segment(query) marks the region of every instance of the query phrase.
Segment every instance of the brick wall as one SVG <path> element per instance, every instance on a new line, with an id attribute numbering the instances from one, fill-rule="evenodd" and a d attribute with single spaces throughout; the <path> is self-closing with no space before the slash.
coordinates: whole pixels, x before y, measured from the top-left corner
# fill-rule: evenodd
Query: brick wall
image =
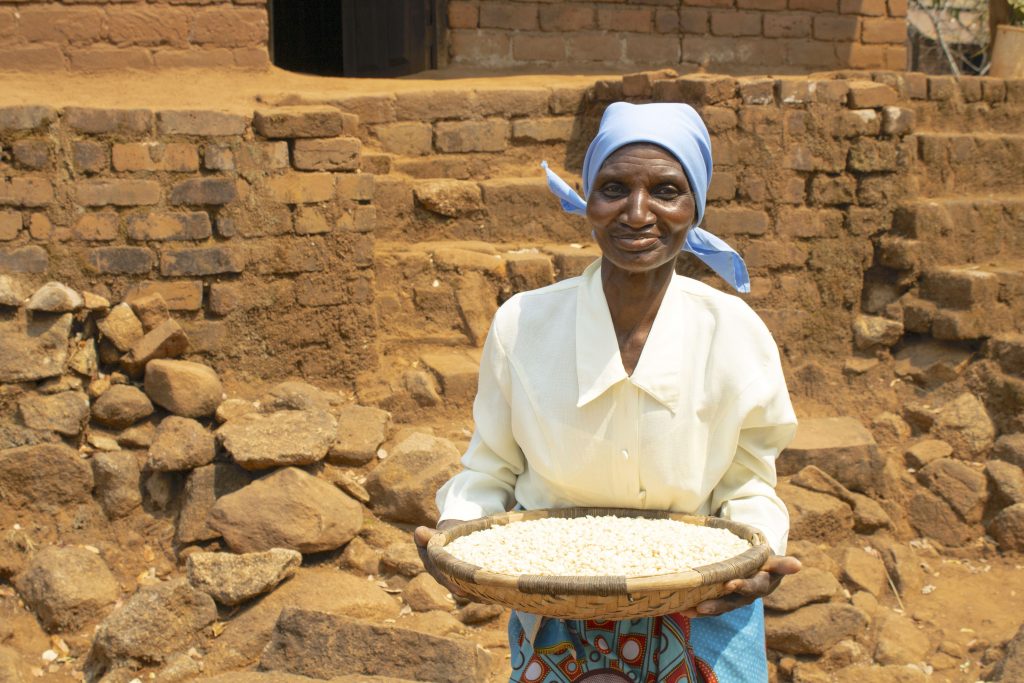
<path id="1" fill-rule="evenodd" d="M 262 69 L 268 66 L 268 19 L 265 0 L 86 0 L 0 0 L 0 69 L 23 71 L 67 70 L 87 72 L 129 68 L 142 69 L 184 67 L 231 67 Z"/>
<path id="2" fill-rule="evenodd" d="M 353 136 L 357 118 L 330 107 L 282 108 L 258 111 L 252 116 L 212 111 L 159 111 L 21 106 L 0 109 L 0 270 L 34 285 L 52 279 L 120 301 L 140 292 L 159 292 L 183 324 L 196 352 L 222 367 L 246 367 L 268 377 L 302 374 L 339 379 L 350 378 L 375 361 L 369 343 L 374 338 L 373 289 L 373 176 L 360 172 L 361 142 Z"/>
<path id="3" fill-rule="evenodd" d="M 618 68 L 624 65 L 695 68 L 750 74 L 768 68 L 779 73 L 801 73 L 834 68 L 875 68 L 904 69 L 907 61 L 906 0 L 628 0 L 606 0 L 595 2 L 521 2 L 517 0 L 451 0 L 448 5 L 450 63 L 504 68 L 525 66 L 556 67 L 567 65 Z"/>

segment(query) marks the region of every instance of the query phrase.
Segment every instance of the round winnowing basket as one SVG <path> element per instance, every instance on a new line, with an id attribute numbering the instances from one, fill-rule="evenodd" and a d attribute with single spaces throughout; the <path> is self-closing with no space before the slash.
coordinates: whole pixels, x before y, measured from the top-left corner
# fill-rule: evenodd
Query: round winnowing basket
<path id="1" fill-rule="evenodd" d="M 478 600 L 544 616 L 568 619 L 600 619 L 617 620 L 664 615 L 689 609 L 705 600 L 718 598 L 725 593 L 724 584 L 733 579 L 751 577 L 771 555 L 762 533 L 747 525 L 715 517 L 696 516 L 652 510 L 579 507 L 509 512 L 464 523 L 437 534 L 429 542 L 426 555 L 427 569 L 446 578 L 449 583 Z M 704 526 L 725 528 L 751 543 L 751 548 L 728 560 L 671 574 L 639 577 L 613 576 L 563 576 L 511 575 L 489 571 L 456 558 L 445 550 L 445 546 L 456 538 L 493 526 L 548 517 L 571 518 L 584 516 L 643 517 L 653 519 L 671 519 Z"/>

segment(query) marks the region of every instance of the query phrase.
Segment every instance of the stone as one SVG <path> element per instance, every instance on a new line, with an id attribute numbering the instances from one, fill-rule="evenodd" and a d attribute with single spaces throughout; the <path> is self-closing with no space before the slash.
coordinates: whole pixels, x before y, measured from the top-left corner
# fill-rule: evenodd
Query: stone
<path id="1" fill-rule="evenodd" d="M 46 546 L 35 553 L 22 573 L 15 577 L 14 584 L 24 601 L 36 614 L 44 628 L 51 632 L 75 630 L 101 618 L 120 596 L 119 584 L 101 557 L 88 549 L 76 546 L 61 547 Z"/>
<path id="2" fill-rule="evenodd" d="M 945 501 L 929 491 L 922 488 L 911 496 L 907 505 L 908 520 L 913 528 L 921 535 L 934 540 L 946 546 L 955 547 L 965 545 L 977 536 L 971 527 L 965 524 Z"/>
<path id="3" fill-rule="evenodd" d="M 967 523 L 980 523 L 987 498 L 986 477 L 982 472 L 951 458 L 941 458 L 931 462 L 917 472 L 917 479 L 921 484 L 940 497 Z"/>
<path id="4" fill-rule="evenodd" d="M 1024 552 L 1024 503 L 1018 503 L 1002 509 L 992 520 L 986 528 L 989 534 L 1004 552 Z"/>
<path id="5" fill-rule="evenodd" d="M 338 109 L 328 106 L 288 106 L 269 109 L 256 110 L 253 119 L 253 129 L 265 138 L 314 138 L 333 137 L 342 133 L 343 123 L 342 114 Z"/>
<path id="6" fill-rule="evenodd" d="M 933 461 L 942 458 L 946 458 L 952 455 L 953 449 L 947 442 L 936 439 L 925 439 L 914 444 L 907 449 L 904 455 L 907 466 L 912 468 L 919 469 Z"/>
<path id="7" fill-rule="evenodd" d="M 196 658 L 187 653 L 180 653 L 169 657 L 164 665 L 156 673 L 156 679 L 162 682 L 173 683 L 196 680 L 203 673 L 203 663 L 197 651 L 192 650 Z"/>
<path id="8" fill-rule="evenodd" d="M 99 363 L 95 339 L 90 338 L 73 342 L 72 350 L 69 357 L 68 364 L 69 369 L 83 376 L 93 378 L 99 373 Z"/>
<path id="9" fill-rule="evenodd" d="M 844 579 L 853 590 L 864 590 L 879 599 L 888 589 L 888 585 L 885 565 L 879 557 L 860 548 L 847 548 L 843 553 L 840 563 Z"/>
<path id="10" fill-rule="evenodd" d="M 15 508 L 23 506 L 33 509 L 50 510 L 89 501 L 94 482 L 91 469 L 78 452 L 62 444 L 48 443 L 18 447 L 0 451 L 0 495 L 6 504 Z"/>
<path id="11" fill-rule="evenodd" d="M 1024 503 L 1024 470 L 1016 465 L 999 460 L 991 460 L 985 464 L 985 473 L 988 480 L 991 493 L 991 500 L 996 508 L 1000 508 L 1019 503 Z"/>
<path id="12" fill-rule="evenodd" d="M 146 364 L 154 359 L 175 358 L 182 355 L 188 351 L 190 344 L 188 337 L 179 324 L 174 319 L 167 319 L 152 329 L 132 345 L 128 353 L 121 360 L 122 365 L 127 372 L 133 376 L 142 374 Z"/>
<path id="13" fill-rule="evenodd" d="M 0 306 L 7 307 L 16 307 L 20 306 L 26 297 L 22 285 L 17 281 L 8 275 L 0 275 Z"/>
<path id="14" fill-rule="evenodd" d="M 891 526 L 891 519 L 881 506 L 874 500 L 861 494 L 851 492 L 826 473 L 811 464 L 802 470 L 790 480 L 792 484 L 815 491 L 833 496 L 848 504 L 853 509 L 854 519 L 854 529 L 860 533 L 869 533 L 879 528 Z"/>
<path id="15" fill-rule="evenodd" d="M 324 465 L 319 474 L 322 478 L 336 486 L 354 499 L 365 505 L 369 504 L 370 500 L 369 494 L 364 487 L 349 470 L 328 463 Z"/>
<path id="16" fill-rule="evenodd" d="M 424 572 L 411 579 L 403 590 L 402 595 L 404 600 L 414 611 L 423 612 L 434 610 L 441 610 L 448 611 L 454 608 L 454 602 L 448 590 L 435 581 L 428 573 Z"/>
<path id="17" fill-rule="evenodd" d="M 220 537 L 220 533 L 209 526 L 207 521 L 209 513 L 218 498 L 241 489 L 253 481 L 253 475 L 233 463 L 225 462 L 217 462 L 212 464 L 195 468 L 189 475 L 185 483 L 176 529 L 176 541 L 181 544 L 212 540 Z"/>
<path id="18" fill-rule="evenodd" d="M 202 364 L 188 361 L 164 359 L 156 359 L 146 364 L 144 385 L 145 391 L 154 402 L 175 415 L 197 418 L 212 415 L 222 400 L 223 390 L 221 382 L 216 372 L 211 368 Z"/>
<path id="19" fill-rule="evenodd" d="M 90 460 L 95 484 L 94 496 L 109 519 L 123 518 L 143 503 L 140 487 L 140 469 L 137 457 L 134 453 L 125 451 L 95 453 Z"/>
<path id="20" fill-rule="evenodd" d="M 439 215 L 452 218 L 480 212 L 484 207 L 480 186 L 475 182 L 443 179 L 445 180 L 426 180 L 417 182 L 413 189 L 413 195 L 417 204 L 428 211 Z"/>
<path id="21" fill-rule="evenodd" d="M 869 350 L 883 347 L 887 348 L 895 345 L 901 338 L 903 334 L 903 324 L 898 321 L 875 316 L 858 315 L 854 322 L 853 327 L 855 347 L 861 350 Z"/>
<path id="22" fill-rule="evenodd" d="M 458 683 L 471 683 L 486 679 L 492 665 L 488 653 L 472 641 L 434 636 L 394 626 L 382 625 L 318 611 L 289 608 L 282 611 L 274 630 L 274 634 L 260 661 L 261 668 L 302 674 L 318 678 L 329 678 L 342 674 L 361 674 Z"/>
<path id="23" fill-rule="evenodd" d="M 30 319 L 20 313 L 13 320 L 0 320 L 0 383 L 35 381 L 60 375 L 64 372 L 68 358 L 68 344 L 73 316 L 69 313 L 58 316 L 34 316 Z"/>
<path id="24" fill-rule="evenodd" d="M 820 603 L 805 606 L 793 612 L 780 615 L 774 615 L 766 619 L 766 639 L 768 648 L 784 653 L 796 655 L 821 655 L 842 639 L 862 637 L 868 627 L 868 619 L 861 611 L 849 605 L 834 603 Z"/>
<path id="25" fill-rule="evenodd" d="M 0 681 L 7 683 L 27 683 L 34 678 L 29 667 L 14 648 L 0 645 Z"/>
<path id="26" fill-rule="evenodd" d="M 108 668 L 121 664 L 137 663 L 144 664 L 159 664 L 171 655 L 200 644 L 203 630 L 217 619 L 216 606 L 212 598 L 191 586 L 184 577 L 141 588 L 103 621 L 97 631 L 93 643 L 93 656 Z"/>
<path id="27" fill-rule="evenodd" d="M 143 489 L 146 505 L 161 511 L 170 511 L 181 492 L 182 477 L 178 473 L 170 472 L 144 471 Z"/>
<path id="28" fill-rule="evenodd" d="M 360 505 L 333 486 L 294 467 L 286 467 L 275 472 L 217 500 L 208 516 L 208 524 L 222 535 L 233 552 L 258 552 L 277 547 L 294 549 L 305 554 L 336 549 L 353 539 L 362 524 L 362 509 Z"/>
<path id="29" fill-rule="evenodd" d="M 855 664 L 839 670 L 834 673 L 829 683 L 925 683 L 930 679 L 919 666 L 899 665 L 887 665 L 883 666 L 863 664 Z"/>
<path id="30" fill-rule="evenodd" d="M 317 410 L 282 410 L 268 414 L 250 413 L 228 421 L 217 430 L 218 440 L 240 466 L 250 470 L 255 470 L 294 465 L 308 465 L 318 462 L 324 458 L 337 433 L 337 420 L 328 412 Z"/>
<path id="31" fill-rule="evenodd" d="M 933 437 L 947 441 L 953 448 L 954 457 L 970 460 L 977 460 L 984 456 L 993 445 L 995 438 L 995 427 L 983 403 L 973 394 L 966 392 L 939 408 L 931 433 Z"/>
<path id="32" fill-rule="evenodd" d="M 276 588 L 278 584 L 294 575 L 302 560 L 302 555 L 297 551 L 279 548 L 274 548 L 263 552 L 236 555 L 228 553 L 198 552 L 189 555 L 186 562 L 186 572 L 189 582 L 198 589 L 208 594 L 221 604 L 230 606 L 237 605 Z"/>
<path id="33" fill-rule="evenodd" d="M 149 450 L 149 457 L 146 465 L 147 469 L 166 472 L 188 470 L 210 464 L 215 457 L 216 448 L 214 435 L 195 419 L 172 415 L 163 419 L 157 429 L 154 440 Z"/>
<path id="34" fill-rule="evenodd" d="M 25 305 L 27 309 L 36 312 L 63 313 L 76 311 L 82 308 L 84 304 L 82 296 L 74 290 L 58 282 L 51 281 L 45 284 L 33 293 Z"/>
<path id="35" fill-rule="evenodd" d="M 153 414 L 154 408 L 149 398 L 144 392 L 131 385 L 120 384 L 112 386 L 99 397 L 92 405 L 92 417 L 97 423 L 117 429 L 123 429 Z"/>
<path id="36" fill-rule="evenodd" d="M 790 539 L 805 540 L 832 544 L 837 543 L 850 535 L 854 524 L 853 513 L 850 506 L 835 497 L 786 484 L 778 485 L 777 491 L 789 510 L 791 518 Z"/>
<path id="37" fill-rule="evenodd" d="M 342 400 L 338 394 L 325 391 L 306 382 L 298 381 L 285 381 L 276 385 L 260 398 L 258 402 L 261 412 L 271 412 L 285 410 L 311 410 L 332 412 L 338 407 Z"/>
<path id="38" fill-rule="evenodd" d="M 196 679 L 201 683 L 311 683 L 315 680 L 305 676 L 276 672 L 250 671 L 224 673 L 215 676 Z M 331 678 L 331 683 L 339 683 L 345 677 Z M 404 683 L 389 679 L 378 683 Z"/>
<path id="39" fill-rule="evenodd" d="M 926 634 L 920 629 L 908 618 L 897 615 L 887 615 L 878 627 L 878 635 L 874 658 L 880 664 L 886 665 L 909 664 L 918 664 L 924 662 L 931 648 L 930 642 Z"/>
<path id="40" fill-rule="evenodd" d="M 472 602 L 460 608 L 457 615 L 460 621 L 467 625 L 477 625 L 486 623 L 500 616 L 504 613 L 504 608 L 498 605 Z"/>
<path id="41" fill-rule="evenodd" d="M 35 430 L 56 432 L 69 436 L 76 436 L 81 433 L 89 419 L 90 411 L 88 396 L 82 391 L 67 391 L 49 395 L 27 394 L 18 402 L 19 412 L 25 425 Z"/>
<path id="42" fill-rule="evenodd" d="M 144 332 L 142 324 L 127 303 L 122 303 L 113 307 L 106 316 L 96 323 L 103 336 L 111 342 L 121 352 L 128 352 L 132 345 L 143 336 Z"/>
<path id="43" fill-rule="evenodd" d="M 484 275 L 478 272 L 467 272 L 460 277 L 455 293 L 460 316 L 462 320 L 464 331 L 471 342 L 478 347 L 482 346 L 486 338 L 490 326 L 490 322 L 497 309 L 497 293 Z"/>
<path id="44" fill-rule="evenodd" d="M 167 302 L 161 294 L 154 292 L 132 296 L 127 302 L 141 323 L 145 332 L 150 331 L 170 318 L 170 315 Z"/>
<path id="45" fill-rule="evenodd" d="M 431 407 L 439 405 L 442 401 L 438 388 L 437 382 L 431 374 L 418 369 L 409 369 L 403 375 L 402 381 L 404 387 L 414 401 L 421 407 Z"/>
<path id="46" fill-rule="evenodd" d="M 116 438 L 119 445 L 124 448 L 135 449 L 148 449 L 155 437 L 156 431 L 156 425 L 151 421 L 147 421 L 128 428 L 119 433 Z"/>
<path id="47" fill-rule="evenodd" d="M 927 387 L 934 387 L 956 379 L 968 365 L 973 355 L 971 351 L 957 344 L 938 340 L 926 339 L 902 344 L 899 350 L 894 353 L 894 371 L 902 377 L 908 377 Z"/>
<path id="48" fill-rule="evenodd" d="M 995 666 L 990 680 L 996 683 L 1012 683 L 1016 681 L 1024 680 L 1024 625 L 1022 625 L 1012 639 L 1007 643 L 1004 656 Z"/>
<path id="49" fill-rule="evenodd" d="M 218 423 L 222 424 L 232 419 L 250 413 L 255 412 L 259 409 L 253 402 L 242 399 L 231 398 L 222 402 L 218 407 L 215 413 L 215 417 Z"/>
<path id="50" fill-rule="evenodd" d="M 884 411 L 872 417 L 870 427 L 873 434 L 878 442 L 884 445 L 900 445 L 912 436 L 912 427 L 900 416 L 892 412 Z"/>
<path id="51" fill-rule="evenodd" d="M 1014 434 L 1006 434 L 1000 437 L 996 442 L 992 450 L 992 458 L 1001 460 L 1015 465 L 1024 468 L 1024 433 L 1018 433 Z"/>
<path id="52" fill-rule="evenodd" d="M 841 590 L 841 586 L 834 576 L 829 572 L 815 567 L 805 567 L 795 575 L 785 577 L 776 590 L 764 598 L 764 606 L 769 609 L 788 612 L 812 603 L 828 601 Z"/>
<path id="53" fill-rule="evenodd" d="M 393 543 L 387 546 L 382 553 L 380 562 L 381 572 L 387 574 L 395 574 L 412 578 L 425 571 L 417 548 L 412 540 L 408 539 L 408 541 Z"/>
<path id="54" fill-rule="evenodd" d="M 334 464 L 359 466 L 367 463 L 374 459 L 381 444 L 387 439 L 391 417 L 388 412 L 377 408 L 349 405 L 334 412 L 338 422 L 336 437 L 326 454 L 327 461 Z"/>
<path id="55" fill-rule="evenodd" d="M 367 575 L 377 575 L 380 571 L 380 555 L 361 538 L 355 537 L 347 544 L 341 558 L 342 564 Z"/>
<path id="56" fill-rule="evenodd" d="M 460 470 L 460 452 L 450 441 L 422 433 L 414 433 L 396 445 L 387 458 L 369 474 L 365 486 L 370 495 L 374 512 L 384 518 L 402 522 L 432 526 L 436 523 L 439 514 L 434 501 L 435 494 L 442 484 Z"/>
<path id="57" fill-rule="evenodd" d="M 808 465 L 814 465 L 833 477 L 848 489 L 869 495 L 879 495 L 887 492 L 883 473 L 885 458 L 879 451 L 872 435 L 858 420 L 847 417 L 802 419 L 794 439 L 777 463 L 778 474 L 782 476 L 794 474 Z"/>

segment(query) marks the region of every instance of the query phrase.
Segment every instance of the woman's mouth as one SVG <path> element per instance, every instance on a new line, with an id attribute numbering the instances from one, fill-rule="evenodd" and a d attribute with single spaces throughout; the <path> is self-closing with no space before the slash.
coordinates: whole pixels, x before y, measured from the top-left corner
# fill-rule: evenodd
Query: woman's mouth
<path id="1" fill-rule="evenodd" d="M 633 252 L 639 252 L 648 250 L 657 245 L 660 241 L 659 237 L 653 235 L 640 233 L 642 234 L 627 234 L 613 235 L 613 239 L 621 250 Z"/>

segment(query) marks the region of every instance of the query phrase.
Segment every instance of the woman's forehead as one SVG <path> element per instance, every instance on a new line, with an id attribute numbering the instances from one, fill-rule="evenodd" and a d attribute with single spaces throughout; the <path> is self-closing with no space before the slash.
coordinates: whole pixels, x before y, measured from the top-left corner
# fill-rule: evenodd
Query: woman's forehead
<path id="1" fill-rule="evenodd" d="M 658 144 L 646 142 L 638 142 L 622 146 L 611 153 L 604 161 L 601 166 L 601 171 L 613 165 L 636 163 L 647 165 L 655 163 L 662 168 L 669 167 L 683 173 L 683 167 L 673 154 Z"/>

